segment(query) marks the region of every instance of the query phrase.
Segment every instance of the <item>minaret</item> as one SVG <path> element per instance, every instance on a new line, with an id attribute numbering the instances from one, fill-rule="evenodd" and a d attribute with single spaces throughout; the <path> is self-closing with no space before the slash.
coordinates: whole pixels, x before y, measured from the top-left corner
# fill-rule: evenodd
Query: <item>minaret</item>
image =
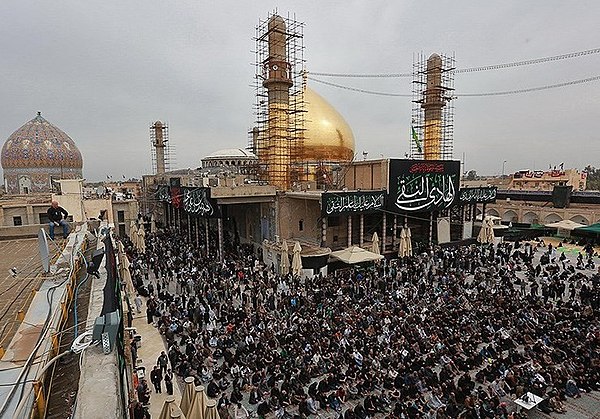
<path id="1" fill-rule="evenodd" d="M 165 149 L 167 140 L 164 135 L 165 127 L 161 121 L 156 121 L 151 127 L 153 135 L 153 140 L 152 145 L 154 146 L 156 153 L 156 174 L 165 174 Z"/>
<path id="2" fill-rule="evenodd" d="M 291 146 L 289 116 L 289 91 L 293 84 L 291 76 L 291 68 L 287 56 L 287 36 L 285 20 L 277 15 L 273 15 L 268 21 L 268 57 L 263 64 L 263 73 L 265 77 L 263 85 L 268 90 L 268 116 L 265 161 L 266 160 L 269 183 L 282 189 L 288 189 L 290 185 Z"/>
<path id="3" fill-rule="evenodd" d="M 443 97 L 442 76 L 442 58 L 437 54 L 433 54 L 427 59 L 426 76 L 426 89 L 423 93 L 424 99 L 421 106 L 424 110 L 424 134 L 423 143 L 425 160 L 440 160 L 442 157 L 441 147 L 442 137 L 442 109 L 445 105 L 445 101 Z"/>

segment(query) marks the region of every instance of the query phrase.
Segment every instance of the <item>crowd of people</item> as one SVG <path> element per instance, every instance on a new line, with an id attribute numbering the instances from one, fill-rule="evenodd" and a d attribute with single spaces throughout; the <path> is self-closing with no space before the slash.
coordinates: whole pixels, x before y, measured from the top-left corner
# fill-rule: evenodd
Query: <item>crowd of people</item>
<path id="1" fill-rule="evenodd" d="M 249 417 L 248 409 L 260 417 L 306 417 L 321 413 L 343 418 L 523 418 L 512 401 L 531 392 L 545 399 L 538 407 L 544 411 L 564 413 L 566 399 L 600 389 L 600 270 L 595 269 L 592 249 L 582 267 L 559 255 L 554 247 L 536 243 L 521 243 L 432 249 L 416 256 L 361 269 L 348 269 L 333 275 L 308 278 L 276 275 L 273 266 L 264 266 L 248 248 L 239 247 L 222 261 L 173 231 L 146 236 L 146 253 L 138 254 L 129 246 L 134 284 L 145 300 L 147 321 L 155 324 L 166 339 L 167 351 L 155 374 L 173 371 L 178 378 L 191 376 L 206 387 L 208 397 L 217 399 L 221 419 Z"/>

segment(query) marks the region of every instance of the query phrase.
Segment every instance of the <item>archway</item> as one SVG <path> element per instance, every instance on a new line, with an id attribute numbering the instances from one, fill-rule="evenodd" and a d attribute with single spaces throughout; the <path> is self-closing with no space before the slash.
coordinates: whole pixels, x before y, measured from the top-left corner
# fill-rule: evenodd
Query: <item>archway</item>
<path id="1" fill-rule="evenodd" d="M 518 220 L 518 215 L 515 211 L 511 210 L 506 210 L 508 211 L 505 211 L 502 217 L 502 221 L 507 222 L 517 222 Z"/>
<path id="2" fill-rule="evenodd" d="M 545 225 L 557 222 L 562 221 L 562 217 L 555 213 L 551 213 L 544 217 L 543 222 L 544 226 Z"/>
<path id="3" fill-rule="evenodd" d="M 572 217 L 571 216 L 570 220 L 577 223 L 585 225 L 589 225 L 590 224 L 589 220 L 585 217 L 581 215 L 576 215 Z"/>
<path id="4" fill-rule="evenodd" d="M 526 212 L 523 216 L 522 222 L 524 223 L 531 224 L 539 224 L 539 219 L 537 214 L 533 212 L 529 211 L 530 212 Z"/>

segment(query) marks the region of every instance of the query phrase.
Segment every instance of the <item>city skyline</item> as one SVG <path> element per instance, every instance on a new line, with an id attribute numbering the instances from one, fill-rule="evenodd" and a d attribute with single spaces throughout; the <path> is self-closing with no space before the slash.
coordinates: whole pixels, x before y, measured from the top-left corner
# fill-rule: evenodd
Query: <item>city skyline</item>
<path id="1" fill-rule="evenodd" d="M 245 148 L 253 121 L 254 36 L 256 23 L 274 9 L 267 1 L 239 7 L 236 3 L 180 2 L 176 4 L 102 2 L 93 7 L 75 2 L 60 2 L 56 4 L 21 4 L 0 6 L 0 13 L 10 19 L 0 28 L 3 62 L 0 138 L 3 143 L 10 134 L 41 111 L 44 117 L 72 137 L 84 156 L 84 176 L 91 181 L 151 174 L 150 123 L 158 119 L 168 122 L 175 150 L 175 168 L 199 167 L 201 158 L 221 148 Z M 437 11 L 417 2 L 396 3 L 355 1 L 326 4 L 281 2 L 277 11 L 285 16 L 289 12 L 306 25 L 303 33 L 308 72 L 365 73 L 410 73 L 415 54 L 454 53 L 458 69 L 517 61 L 597 48 L 589 41 L 600 6 L 594 2 L 526 4 L 511 2 L 487 6 L 467 2 L 441 3 Z M 492 175 L 524 169 L 545 169 L 550 165 L 580 168 L 595 163 L 600 150 L 593 126 L 597 114 L 600 81 L 521 95 L 486 97 L 459 97 L 455 102 L 454 159 L 465 160 L 464 170 Z M 357 159 L 367 150 L 369 158 L 402 157 L 409 152 L 411 98 L 368 95 L 336 88 L 309 80 L 309 85 L 327 99 L 345 117 L 355 133 Z M 456 94 L 504 91 L 554 84 L 596 76 L 600 53 L 577 58 L 516 68 L 455 75 Z M 320 78 L 329 82 L 375 91 L 411 94 L 410 78 Z"/>

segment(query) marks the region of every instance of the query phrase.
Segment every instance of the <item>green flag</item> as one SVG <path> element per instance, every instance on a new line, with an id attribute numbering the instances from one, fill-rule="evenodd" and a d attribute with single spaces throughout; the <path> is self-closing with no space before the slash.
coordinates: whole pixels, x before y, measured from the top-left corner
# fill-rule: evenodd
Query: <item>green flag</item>
<path id="1" fill-rule="evenodd" d="M 421 143 L 416 132 L 414 128 L 415 127 L 411 125 L 411 127 L 412 137 L 415 143 L 419 153 L 422 153 L 422 150 Z"/>

